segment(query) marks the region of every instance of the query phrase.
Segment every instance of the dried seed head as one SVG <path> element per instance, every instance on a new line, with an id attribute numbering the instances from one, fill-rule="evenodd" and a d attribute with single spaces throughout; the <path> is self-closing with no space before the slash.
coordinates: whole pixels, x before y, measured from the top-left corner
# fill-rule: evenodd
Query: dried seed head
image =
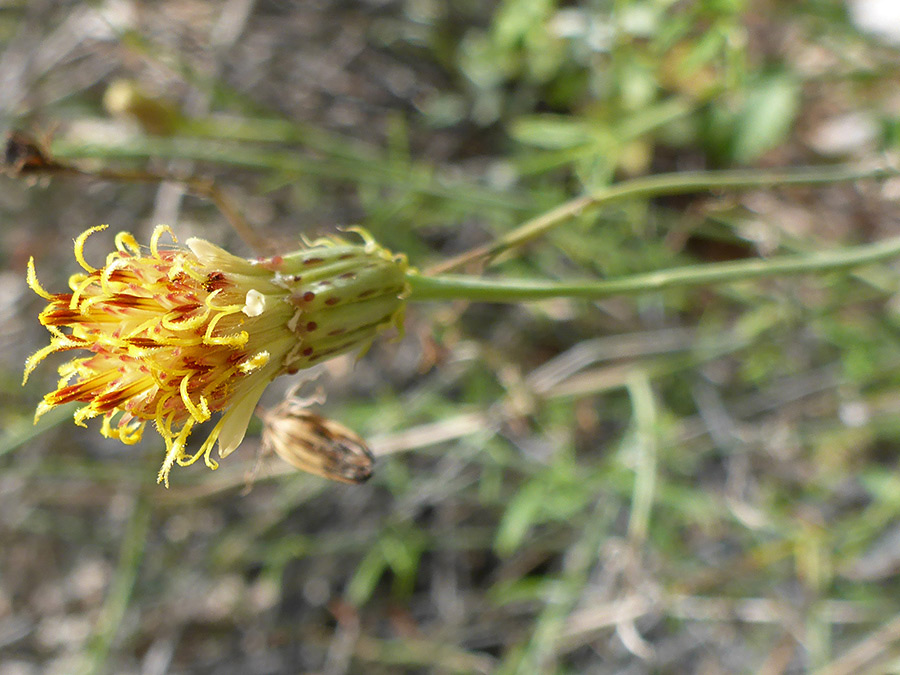
<path id="1" fill-rule="evenodd" d="M 373 472 L 374 457 L 363 439 L 351 430 L 339 423 L 290 404 L 282 404 L 263 415 L 263 446 L 272 450 L 285 461 L 300 469 L 328 479 L 348 483 L 361 483 L 369 479 Z"/>
<path id="2" fill-rule="evenodd" d="M 5 170 L 13 176 L 38 172 L 52 172 L 64 168 L 53 160 L 49 152 L 43 144 L 25 132 L 15 130 L 7 133 L 5 146 L 3 152 L 2 165 Z"/>

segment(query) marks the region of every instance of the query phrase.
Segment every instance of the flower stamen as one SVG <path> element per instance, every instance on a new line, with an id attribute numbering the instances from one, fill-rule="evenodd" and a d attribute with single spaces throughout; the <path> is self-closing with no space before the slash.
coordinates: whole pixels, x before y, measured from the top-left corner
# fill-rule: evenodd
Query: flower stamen
<path id="1" fill-rule="evenodd" d="M 76 239 L 74 248 L 76 260 L 83 269 L 91 275 L 98 270 L 89 265 L 84 258 L 84 246 L 88 237 L 94 233 L 107 229 L 108 225 L 99 225 L 88 229 L 79 235 Z"/>

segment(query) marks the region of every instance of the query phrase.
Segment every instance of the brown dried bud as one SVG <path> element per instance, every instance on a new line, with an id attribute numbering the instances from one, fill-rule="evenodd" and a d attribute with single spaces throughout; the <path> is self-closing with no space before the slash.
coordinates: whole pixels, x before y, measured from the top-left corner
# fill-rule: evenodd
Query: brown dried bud
<path id="1" fill-rule="evenodd" d="M 323 417 L 304 409 L 294 401 L 287 401 L 262 415 L 264 426 L 262 439 L 264 447 L 270 448 L 285 461 L 302 470 L 328 479 L 346 483 L 362 483 L 369 479 L 373 473 L 374 458 L 365 441 L 354 432 L 336 421 Z"/>
<path id="2" fill-rule="evenodd" d="M 22 131 L 15 130 L 7 133 L 2 160 L 3 167 L 14 176 L 26 173 L 31 173 L 43 171 L 55 171 L 61 169 L 61 165 L 55 162 L 42 144 L 30 135 Z"/>

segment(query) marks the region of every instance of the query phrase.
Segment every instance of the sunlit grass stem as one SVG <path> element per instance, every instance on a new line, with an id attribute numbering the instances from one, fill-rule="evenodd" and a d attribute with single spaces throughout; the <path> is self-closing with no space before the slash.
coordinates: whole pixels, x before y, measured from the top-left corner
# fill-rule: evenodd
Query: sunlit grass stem
<path id="1" fill-rule="evenodd" d="M 837 271 L 891 259 L 900 255 L 900 236 L 875 243 L 848 247 L 837 250 L 731 262 L 694 265 L 597 281 L 563 282 L 492 278 L 462 275 L 426 276 L 410 272 L 408 279 L 411 290 L 409 301 L 428 301 L 462 299 L 481 302 L 511 303 L 563 297 L 591 299 L 595 300 L 622 295 L 633 295 L 669 289 L 724 284 L 768 277 Z"/>
<path id="2" fill-rule="evenodd" d="M 488 264 L 503 252 L 535 240 L 560 225 L 590 209 L 629 199 L 644 199 L 660 196 L 729 189 L 734 190 L 837 183 L 869 179 L 881 180 L 900 175 L 900 168 L 885 165 L 864 167 L 846 164 L 820 167 L 803 167 L 786 169 L 680 172 L 654 175 L 621 182 L 573 199 L 534 218 L 489 243 L 437 264 L 426 271 L 430 274 L 440 274 L 454 270 L 474 262 L 483 261 Z"/>

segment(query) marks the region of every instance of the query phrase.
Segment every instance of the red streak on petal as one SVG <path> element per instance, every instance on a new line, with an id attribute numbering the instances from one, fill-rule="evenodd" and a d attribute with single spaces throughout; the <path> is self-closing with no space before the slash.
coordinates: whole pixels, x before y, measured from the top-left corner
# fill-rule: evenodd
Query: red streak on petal
<path id="1" fill-rule="evenodd" d="M 82 321 L 84 317 L 76 310 L 71 310 L 67 308 L 55 308 L 49 311 L 45 310 L 40 316 L 41 323 L 44 325 L 70 325 Z"/>
<path id="2" fill-rule="evenodd" d="M 124 293 L 122 294 L 117 294 L 107 301 L 107 304 L 117 308 L 140 309 L 150 311 L 160 311 L 160 306 L 158 301 L 153 298 L 148 298 Z"/>
<path id="3" fill-rule="evenodd" d="M 185 357 L 182 362 L 184 368 L 196 372 L 194 373 L 204 374 L 210 371 L 214 366 L 198 362 L 194 357 Z"/>
<path id="4" fill-rule="evenodd" d="M 133 346 L 141 348 L 154 348 L 162 345 L 158 342 L 150 338 L 140 337 L 133 337 L 125 340 L 126 343 Z"/>
<path id="5" fill-rule="evenodd" d="M 186 314 L 193 312 L 203 307 L 202 303 L 193 302 L 181 304 L 173 308 L 173 312 L 174 311 Z"/>
<path id="6" fill-rule="evenodd" d="M 226 358 L 226 362 L 230 365 L 240 362 L 244 360 L 248 357 L 248 353 L 244 351 L 232 351 Z"/>
<path id="7" fill-rule="evenodd" d="M 114 269 L 109 275 L 108 279 L 112 282 L 120 283 L 139 287 L 140 278 L 130 270 L 120 269 Z"/>
<path id="8" fill-rule="evenodd" d="M 56 405 L 73 401 L 87 402 L 92 400 L 99 395 L 101 390 L 118 377 L 116 370 L 108 370 L 69 386 L 65 386 L 47 395 L 47 402 Z"/>
<path id="9" fill-rule="evenodd" d="M 142 378 L 122 388 L 106 392 L 96 397 L 93 402 L 93 407 L 100 412 L 105 412 L 113 410 L 120 407 L 130 399 L 139 394 L 144 392 L 152 386 L 152 382 L 146 378 Z"/>

